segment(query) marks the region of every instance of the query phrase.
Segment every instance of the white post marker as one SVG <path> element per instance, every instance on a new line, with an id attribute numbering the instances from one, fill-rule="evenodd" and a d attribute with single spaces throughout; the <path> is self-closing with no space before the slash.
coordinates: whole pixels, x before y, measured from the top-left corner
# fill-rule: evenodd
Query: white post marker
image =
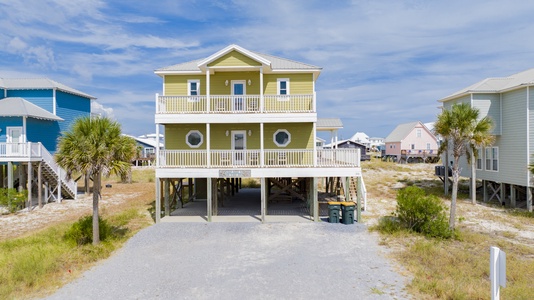
<path id="1" fill-rule="evenodd" d="M 505 252 L 496 247 L 490 247 L 490 269 L 491 291 L 491 299 L 496 300 L 500 299 L 500 287 L 506 287 L 506 256 Z"/>

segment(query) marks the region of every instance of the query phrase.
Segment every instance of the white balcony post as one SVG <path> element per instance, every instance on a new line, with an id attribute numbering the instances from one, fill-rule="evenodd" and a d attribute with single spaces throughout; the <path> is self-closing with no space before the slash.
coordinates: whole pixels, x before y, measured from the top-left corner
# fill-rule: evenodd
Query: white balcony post
<path id="1" fill-rule="evenodd" d="M 264 102 L 263 85 L 263 67 L 260 67 L 260 112 L 264 112 Z"/>
<path id="2" fill-rule="evenodd" d="M 263 167 L 264 167 L 264 123 L 260 123 L 260 166 Z"/>
<path id="3" fill-rule="evenodd" d="M 156 124 L 156 158 L 156 167 L 159 167 L 160 165 L 160 159 L 159 154 L 160 156 L 159 141 L 160 141 L 159 136 L 159 129 L 160 125 L 158 124 Z"/>
<path id="4" fill-rule="evenodd" d="M 316 137 L 316 122 L 314 122 L 313 125 L 313 135 L 315 138 L 313 142 L 313 167 L 317 167 L 317 154 Z"/>
<path id="5" fill-rule="evenodd" d="M 30 160 L 31 158 L 31 142 L 28 142 L 27 145 L 27 156 Z"/>
<path id="6" fill-rule="evenodd" d="M 210 133 L 210 124 L 208 123 L 206 123 L 206 150 L 207 158 L 206 156 L 207 167 L 210 167 L 211 165 L 211 159 L 210 142 L 211 138 Z"/>
<path id="7" fill-rule="evenodd" d="M 210 71 L 208 67 L 206 69 L 206 112 L 209 113 L 210 111 L 211 104 L 210 97 Z"/>
<path id="8" fill-rule="evenodd" d="M 30 160 L 28 163 L 28 174 L 27 183 L 28 201 L 28 212 L 32 211 L 31 210 L 32 204 L 32 195 L 31 190 L 33 177 L 32 179 L 32 165 Z"/>
<path id="9" fill-rule="evenodd" d="M 156 110 L 156 114 L 159 113 L 160 113 L 160 108 L 159 97 L 159 93 L 157 93 L 155 94 Z"/>

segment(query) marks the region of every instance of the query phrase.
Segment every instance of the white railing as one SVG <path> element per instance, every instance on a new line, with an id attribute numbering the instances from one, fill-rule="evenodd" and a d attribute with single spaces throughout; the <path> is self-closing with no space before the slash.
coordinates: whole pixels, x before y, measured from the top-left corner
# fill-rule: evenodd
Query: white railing
<path id="1" fill-rule="evenodd" d="M 317 149 L 317 165 L 323 167 L 344 167 L 351 166 L 360 167 L 360 149 Z"/>
<path id="2" fill-rule="evenodd" d="M 205 113 L 207 109 L 206 104 L 206 96 L 159 96 L 158 98 L 157 113 L 167 114 L 170 113 Z"/>
<path id="3" fill-rule="evenodd" d="M 299 113 L 314 112 L 315 110 L 313 102 L 314 98 L 313 94 L 306 94 L 302 95 L 263 95 L 263 103 L 260 95 L 210 95 L 209 100 L 210 104 L 208 109 L 206 95 L 198 96 L 158 96 L 157 99 L 156 113 L 163 114 L 179 114 L 202 113 L 277 113 L 281 112 L 288 113 Z"/>
<path id="4" fill-rule="evenodd" d="M 260 112 L 260 95 L 211 95 L 210 98 L 211 112 L 222 113 L 241 113 Z"/>
<path id="5" fill-rule="evenodd" d="M 27 143 L 0 143 L 0 157 L 17 158 L 40 159 L 44 162 L 49 165 L 52 170 L 54 171 L 56 176 L 60 173 L 61 177 L 61 180 L 76 196 L 77 188 L 76 182 L 67 179 L 66 172 L 58 166 L 53 157 L 44 146 L 40 143 L 35 143 L 29 142 Z"/>
<path id="6" fill-rule="evenodd" d="M 56 176 L 58 176 L 58 172 L 62 182 L 72 191 L 75 197 L 76 197 L 77 191 L 77 185 L 75 181 L 67 177 L 67 172 L 64 170 L 59 166 L 58 166 L 53 157 L 44 146 L 43 147 L 41 143 L 38 143 L 39 148 L 39 152 L 41 156 L 43 161 L 49 165 L 54 171 Z"/>
<path id="7" fill-rule="evenodd" d="M 313 94 L 307 95 L 264 95 L 264 111 L 267 112 L 313 112 Z"/>
<path id="8" fill-rule="evenodd" d="M 317 150 L 317 156 L 314 160 L 313 150 L 294 150 L 290 149 L 282 150 L 275 150 L 265 149 L 264 153 L 263 166 L 261 163 L 261 154 L 260 150 L 211 150 L 209 163 L 208 163 L 206 150 L 161 150 L 159 166 L 163 168 L 169 167 L 178 168 L 194 167 L 203 168 L 215 167 L 218 168 L 258 168 L 281 167 L 314 167 L 315 164 L 318 167 L 360 167 L 360 154 L 359 149 L 329 149 Z"/>

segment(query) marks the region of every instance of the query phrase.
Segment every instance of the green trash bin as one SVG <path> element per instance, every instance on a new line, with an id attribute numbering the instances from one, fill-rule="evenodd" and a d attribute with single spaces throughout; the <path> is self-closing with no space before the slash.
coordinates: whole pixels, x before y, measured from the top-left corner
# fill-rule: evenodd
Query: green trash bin
<path id="1" fill-rule="evenodd" d="M 340 221 L 340 210 L 341 202 L 337 202 L 331 201 L 329 202 L 328 203 L 329 219 L 329 223 L 339 223 Z"/>
<path id="2" fill-rule="evenodd" d="M 342 223 L 347 225 L 348 224 L 354 224 L 354 217 L 355 203 L 353 202 L 343 202 L 341 203 L 342 217 Z"/>

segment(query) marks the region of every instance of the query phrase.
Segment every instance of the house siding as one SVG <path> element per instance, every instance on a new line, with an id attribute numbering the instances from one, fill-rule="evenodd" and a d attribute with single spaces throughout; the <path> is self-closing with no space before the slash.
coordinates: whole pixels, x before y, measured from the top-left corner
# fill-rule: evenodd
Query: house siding
<path id="1" fill-rule="evenodd" d="M 220 67 L 231 66 L 261 66 L 261 63 L 250 58 L 234 50 L 208 64 L 209 67 L 216 66 Z"/>
<path id="2" fill-rule="evenodd" d="M 477 170 L 477 178 L 492 181 L 518 185 L 527 185 L 527 168 L 528 164 L 527 141 L 525 138 L 527 135 L 527 97 L 526 88 L 521 89 L 508 92 L 502 94 L 502 132 L 500 136 L 496 136 L 496 140 L 493 146 L 499 147 L 499 171 L 489 171 L 485 170 L 485 153 L 483 153 L 483 170 Z M 464 160 L 461 168 L 466 169 L 471 169 Z M 470 176 L 470 171 L 463 171 L 462 176 Z"/>
<path id="3" fill-rule="evenodd" d="M 313 74 L 309 73 L 307 74 L 264 74 L 264 94 L 269 95 L 275 95 L 278 93 L 277 88 L 277 78 L 289 78 L 290 93 L 295 95 L 302 94 L 313 94 Z"/>
<path id="4" fill-rule="evenodd" d="M 313 149 L 313 123 L 302 123 L 280 124 L 275 123 L 264 125 L 264 149 Z M 201 150 L 206 150 L 206 126 L 203 124 L 173 124 L 165 126 L 165 148 L 169 150 L 190 150 L 194 149 Z M 212 150 L 226 150 L 231 149 L 231 131 L 244 130 L 247 132 L 246 141 L 246 146 L 248 150 L 256 149 L 260 149 L 260 124 L 210 124 L 211 139 L 210 144 Z M 199 130 L 205 138 L 202 144 L 199 148 L 191 148 L 186 142 L 186 134 L 192 130 Z M 273 136 L 275 132 L 280 129 L 285 129 L 291 134 L 291 142 L 285 147 L 280 147 L 275 144 Z M 226 131 L 230 133 L 226 137 Z M 248 134 L 249 129 L 251 134 Z"/>
<path id="5" fill-rule="evenodd" d="M 44 147 L 51 153 L 55 153 L 57 146 L 57 141 L 60 134 L 60 124 L 62 122 L 42 120 L 31 118 L 27 118 L 27 140 L 30 142 L 41 142 Z"/>
<path id="6" fill-rule="evenodd" d="M 42 89 L 44 90 L 7 90 L 7 97 L 20 97 L 52 113 L 53 113 L 53 89 L 46 89 L 48 90 Z"/>
<path id="7" fill-rule="evenodd" d="M 56 91 L 56 99 L 57 107 L 56 112 L 58 116 L 64 119 L 64 121 L 58 123 L 60 128 L 61 132 L 70 130 L 70 127 L 77 118 L 90 116 L 91 108 L 91 104 L 90 99 L 79 96 L 73 94 L 67 93 L 60 91 Z M 47 148 L 49 151 L 56 148 Z"/>
<path id="8" fill-rule="evenodd" d="M 450 110 L 454 104 L 465 103 L 472 105 L 471 104 L 471 95 L 467 95 L 462 97 L 448 101 L 443 103 L 443 107 L 447 110 Z"/>
<path id="9" fill-rule="evenodd" d="M 528 159 L 528 163 L 529 165 L 534 162 L 534 89 L 530 87 L 527 87 L 528 95 L 529 95 L 528 106 L 528 118 L 529 122 L 528 126 L 529 130 L 528 135 L 528 142 L 529 148 Z M 529 178 L 529 186 L 533 186 L 533 178 L 532 174 L 528 173 L 527 177 Z"/>
<path id="10" fill-rule="evenodd" d="M 479 120 L 487 116 L 492 119 L 493 123 L 492 134 L 497 135 L 501 135 L 501 99 L 500 94 L 473 94 L 473 102 L 472 107 L 479 109 Z"/>
<path id="11" fill-rule="evenodd" d="M 3 117 L 1 118 L 0 119 L 0 130 L 1 128 L 0 135 L 0 142 L 6 142 L 7 140 L 7 132 L 6 128 L 9 127 L 22 127 L 23 123 L 22 118 L 18 117 Z"/>

